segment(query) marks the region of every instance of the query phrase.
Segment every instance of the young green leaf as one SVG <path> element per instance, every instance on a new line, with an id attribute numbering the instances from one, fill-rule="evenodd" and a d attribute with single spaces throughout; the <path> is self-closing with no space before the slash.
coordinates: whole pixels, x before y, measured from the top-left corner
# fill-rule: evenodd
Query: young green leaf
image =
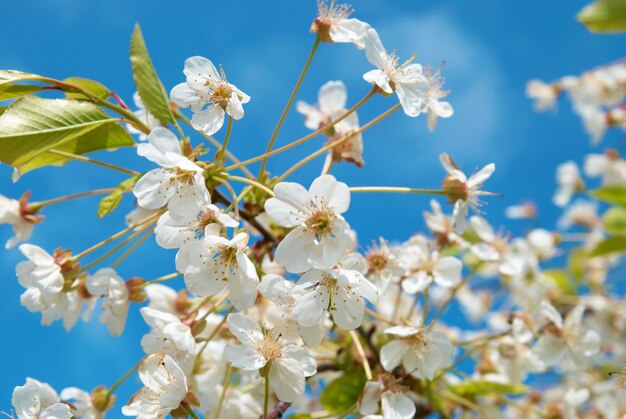
<path id="1" fill-rule="evenodd" d="M 139 25 L 137 23 L 131 37 L 130 56 L 132 66 L 133 76 L 137 89 L 146 109 L 154 116 L 160 120 L 166 122 L 173 122 L 173 118 L 168 101 L 168 97 L 162 84 L 156 73 L 146 47 Z"/>
<path id="2" fill-rule="evenodd" d="M 19 174 L 52 163 L 59 164 L 66 160 L 58 157 L 44 156 L 51 148 L 80 154 L 91 151 L 129 146 L 134 144 L 131 136 L 117 123 L 118 119 L 111 117 L 96 105 L 88 102 L 60 99 L 45 99 L 32 96 L 28 96 L 16 100 L 0 117 L 0 161 L 16 168 Z"/>
<path id="3" fill-rule="evenodd" d="M 97 214 L 98 218 L 102 218 L 115 210 L 120 203 L 122 199 L 124 194 L 130 191 L 138 180 L 140 179 L 142 175 L 138 175 L 130 178 L 124 181 L 117 186 L 110 195 L 108 195 L 101 199 L 99 205 Z"/>
<path id="4" fill-rule="evenodd" d="M 621 206 L 626 208 L 626 187 L 621 185 L 607 185 L 609 186 L 604 186 L 589 192 L 594 197 L 604 202 Z"/>
<path id="5" fill-rule="evenodd" d="M 320 402 L 324 409 L 331 414 L 339 414 L 343 413 L 356 404 L 357 401 L 365 385 L 366 377 L 360 372 L 348 373 L 337 378 L 328 384 L 320 396 Z"/>
<path id="6" fill-rule="evenodd" d="M 578 21 L 587 27 L 590 31 L 600 33 L 618 33 L 626 31 L 626 1 L 622 0 L 597 0 L 580 11 L 577 17 Z"/>
<path id="7" fill-rule="evenodd" d="M 449 386 L 449 390 L 455 394 L 462 397 L 475 396 L 483 396 L 491 394 L 500 395 L 516 395 L 525 393 L 529 390 L 526 386 L 519 384 L 508 384 L 490 381 L 472 381 Z"/>
<path id="8" fill-rule="evenodd" d="M 590 254 L 590 256 L 603 256 L 608 254 L 617 253 L 621 253 L 626 251 L 626 237 L 622 236 L 614 236 L 606 239 L 600 242 L 593 250 Z"/>
<path id="9" fill-rule="evenodd" d="M 100 83 L 96 81 L 88 79 L 76 77 L 71 77 L 63 80 L 63 82 L 71 84 L 77 86 L 82 89 L 86 92 L 96 97 L 103 99 L 107 99 L 111 94 L 110 90 Z M 88 99 L 88 97 L 81 93 L 67 92 L 65 96 L 69 99 Z"/>
<path id="10" fill-rule="evenodd" d="M 0 70 L 0 85 L 9 84 L 20 81 L 30 80 L 37 81 L 42 81 L 46 80 L 46 78 L 32 73 L 28 73 L 15 70 Z"/>
<path id="11" fill-rule="evenodd" d="M 606 231 L 613 234 L 622 234 L 626 232 L 626 209 L 619 207 L 612 207 L 604 214 L 603 219 L 603 224 Z"/>
<path id="12" fill-rule="evenodd" d="M 44 86 L 28 85 L 20 85 L 4 84 L 0 84 L 0 101 L 12 99 L 19 97 L 36 93 L 42 90 Z"/>

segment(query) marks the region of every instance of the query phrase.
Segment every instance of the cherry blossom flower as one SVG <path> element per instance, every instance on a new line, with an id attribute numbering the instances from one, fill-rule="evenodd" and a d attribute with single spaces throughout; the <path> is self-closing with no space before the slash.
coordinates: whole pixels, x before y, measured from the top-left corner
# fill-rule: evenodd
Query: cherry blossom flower
<path id="1" fill-rule="evenodd" d="M 104 417 L 104 413 L 98 410 L 94 405 L 92 401 L 91 394 L 85 391 L 75 387 L 70 387 L 62 390 L 60 395 L 63 400 L 71 403 L 73 415 L 78 418 L 85 419 L 101 419 Z"/>
<path id="2" fill-rule="evenodd" d="M 15 236 L 7 241 L 5 247 L 7 249 L 13 248 L 17 243 L 26 241 L 30 239 L 35 224 L 43 220 L 43 217 L 29 213 L 26 204 L 26 199 L 31 195 L 28 193 L 19 201 L 0 195 L 0 224 L 9 224 L 12 226 Z"/>
<path id="3" fill-rule="evenodd" d="M 552 323 L 534 345 L 534 351 L 547 366 L 552 366 L 558 364 L 569 367 L 580 368 L 588 364 L 589 358 L 597 354 L 600 349 L 600 337 L 594 330 L 586 330 L 582 323 L 585 306 L 579 305 L 571 310 L 564 320 L 560 313 L 551 304 L 544 300 L 541 304 L 541 311 Z"/>
<path id="4" fill-rule="evenodd" d="M 509 250 L 508 238 L 505 236 L 496 234 L 492 227 L 484 218 L 477 216 L 472 216 L 470 219 L 471 226 L 481 241 L 480 243 L 473 244 L 469 250 L 481 260 L 487 262 L 495 262 L 500 260 Z"/>
<path id="5" fill-rule="evenodd" d="M 168 249 L 180 248 L 190 241 L 199 238 L 208 231 L 210 234 L 214 234 L 214 227 L 206 228 L 212 225 L 218 228 L 215 232 L 219 235 L 222 228 L 227 227 L 233 228 L 238 227 L 239 223 L 230 216 L 224 213 L 216 206 L 212 204 L 206 204 L 200 209 L 199 213 L 193 216 L 185 217 L 173 217 L 169 211 L 162 215 L 159 219 L 155 229 L 156 241 L 162 247 Z"/>
<path id="6" fill-rule="evenodd" d="M 425 241 L 419 241 L 411 244 L 403 248 L 400 258 L 400 263 L 407 272 L 406 277 L 402 282 L 402 287 L 405 292 L 412 294 L 423 291 L 430 286 L 433 282 L 440 286 L 447 287 L 451 287 L 460 281 L 463 264 L 457 258 L 450 256 L 440 256 L 438 251 L 430 251 Z"/>
<path id="7" fill-rule="evenodd" d="M 211 201 L 206 187 L 202 168 L 181 154 L 180 146 L 176 137 L 171 131 L 161 127 L 153 129 L 148 137 L 148 142 L 137 145 L 137 153 L 162 167 L 149 171 L 134 185 L 133 192 L 140 206 L 146 209 L 157 209 L 167 205 L 172 215 L 182 217 L 195 216 L 203 205 Z"/>
<path id="8" fill-rule="evenodd" d="M 432 213 L 425 211 L 423 213 L 424 220 L 427 226 L 432 232 L 440 246 L 451 244 L 464 248 L 468 246 L 467 242 L 458 234 L 455 232 L 452 217 L 445 215 L 442 211 L 441 206 L 435 199 L 431 199 L 430 204 L 431 205 Z"/>
<path id="9" fill-rule="evenodd" d="M 318 0 L 318 5 L 319 15 L 314 21 L 310 29 L 312 33 L 317 33 L 319 38 L 322 42 L 353 43 L 359 48 L 363 48 L 363 44 L 362 39 L 365 33 L 370 27 L 370 25 L 355 18 L 349 18 L 353 11 L 348 4 L 336 4 L 334 0 L 328 4 L 328 0 Z"/>
<path id="10" fill-rule="evenodd" d="M 560 207 L 564 207 L 575 193 L 584 189 L 584 183 L 580 177 L 579 169 L 575 162 L 572 161 L 568 161 L 558 166 L 556 176 L 558 187 L 553 198 L 554 204 Z"/>
<path id="11" fill-rule="evenodd" d="M 347 91 L 344 83 L 340 81 L 329 81 L 320 88 L 318 94 L 318 104 L 314 106 L 302 101 L 297 102 L 297 111 L 305 116 L 305 127 L 314 130 L 322 129 L 346 113 Z M 361 133 L 349 135 L 359 129 L 359 120 L 355 111 L 341 121 L 326 129 L 325 134 L 330 140 L 334 141 L 346 136 L 350 136 L 346 141 L 334 147 L 331 151 L 334 161 L 345 160 L 354 163 L 360 167 L 364 165 L 362 156 L 363 150 L 362 137 Z"/>
<path id="12" fill-rule="evenodd" d="M 97 296 L 103 298 L 100 318 L 100 322 L 106 324 L 109 332 L 114 336 L 119 336 L 123 332 L 130 302 L 128 289 L 122 278 L 111 268 L 103 268 L 87 279 L 87 289 L 91 295 Z"/>
<path id="13" fill-rule="evenodd" d="M 495 164 L 491 163 L 485 166 L 479 171 L 468 178 L 458 167 L 447 153 L 440 154 L 440 161 L 447 174 L 443 182 L 443 188 L 447 196 L 454 205 L 453 218 L 453 228 L 455 232 L 460 233 L 464 231 L 466 227 L 466 219 L 469 205 L 474 211 L 479 212 L 478 208 L 483 204 L 480 201 L 480 197 L 486 195 L 493 195 L 493 193 L 480 190 L 483 184 L 493 173 L 495 169 Z"/>
<path id="14" fill-rule="evenodd" d="M 24 386 L 18 386 L 14 389 L 11 402 L 19 419 L 69 419 L 73 417 L 69 405 L 61 402 L 58 395 L 50 385 L 28 377 Z"/>
<path id="15" fill-rule="evenodd" d="M 199 296 L 211 296 L 220 293 L 224 288 L 228 288 L 232 304 L 240 311 L 252 307 L 256 298 L 259 279 L 255 266 L 245 253 L 249 237 L 246 233 L 239 232 L 230 240 L 221 236 L 207 235 L 201 240 L 192 241 L 179 252 L 176 262 L 178 271 L 184 273 L 185 283 L 189 290 Z"/>
<path id="16" fill-rule="evenodd" d="M 42 312 L 42 325 L 48 325 L 66 315 L 69 306 L 67 294 L 63 292 L 65 280 L 61 271 L 61 267 L 56 259 L 40 247 L 29 244 L 21 244 L 19 249 L 29 261 L 20 262 L 16 267 L 16 272 L 19 284 L 27 290 L 20 297 L 21 304 L 32 312 Z"/>
<path id="17" fill-rule="evenodd" d="M 365 299 L 376 304 L 378 297 L 378 292 L 375 286 L 359 272 L 347 268 L 327 269 L 322 270 L 313 269 L 303 274 L 294 289 L 294 293 L 298 293 L 293 310 L 293 315 L 301 326 L 310 327 L 320 324 L 325 312 L 329 313 L 338 326 L 346 330 L 352 330 L 361 325 L 364 313 Z"/>
<path id="18" fill-rule="evenodd" d="M 187 378 L 174 359 L 167 355 L 154 354 L 147 357 L 139 368 L 138 372 L 140 379 L 144 385 L 138 392 L 134 394 L 128 404 L 122 407 L 122 414 L 126 416 L 134 416 L 140 419 L 162 419 L 172 411 L 177 409 L 188 393 Z"/>
<path id="19" fill-rule="evenodd" d="M 275 392 L 279 400 L 286 402 L 293 402 L 305 392 L 305 378 L 314 375 L 317 369 L 316 363 L 307 350 L 292 344 L 285 344 L 280 337 L 269 334 L 264 335 L 257 323 L 240 313 L 233 313 L 228 316 L 227 322 L 230 331 L 242 344 L 228 344 L 224 351 L 224 357 L 234 366 L 241 369 L 253 371 L 261 369 L 269 364 L 268 378 L 270 386 Z"/>
<path id="20" fill-rule="evenodd" d="M 265 318 L 264 327 L 269 322 L 269 327 L 274 335 L 280 335 L 287 342 L 297 342 L 301 338 L 305 345 L 312 347 L 319 345 L 323 338 L 327 328 L 324 327 L 325 319 L 323 316 L 318 324 L 306 327 L 299 324 L 294 314 L 294 308 L 298 294 L 294 294 L 294 283 L 285 279 L 281 276 L 273 274 L 268 274 L 263 277 L 259 285 L 259 293 L 275 304 L 276 311 L 269 309 L 265 314 Z"/>
<path id="21" fill-rule="evenodd" d="M 415 404 L 409 396 L 409 388 L 398 383 L 395 377 L 391 374 L 387 373 L 383 373 L 374 381 L 367 381 L 358 402 L 359 413 L 371 419 L 378 418 L 411 419 L 414 417 L 416 410 Z M 381 405 L 382 416 L 375 415 L 379 410 L 379 401 Z"/>
<path id="22" fill-rule="evenodd" d="M 138 109 L 133 112 L 137 118 L 151 130 L 154 128 L 165 126 L 162 122 L 151 114 L 146 108 L 138 92 L 135 92 L 133 96 L 133 101 L 135 105 Z M 129 132 L 138 136 L 140 140 L 144 141 L 148 138 L 146 134 L 139 130 L 131 124 L 127 124 L 126 127 Z"/>
<path id="23" fill-rule="evenodd" d="M 405 113 L 411 117 L 416 117 L 423 111 L 429 102 L 429 95 L 430 83 L 423 73 L 421 65 L 417 64 L 412 64 L 411 60 L 399 65 L 399 58 L 393 53 L 387 52 L 383 46 L 378 34 L 375 29 L 368 29 L 363 39 L 366 56 L 369 62 L 377 68 L 368 72 L 363 75 L 364 80 L 377 86 L 384 93 L 391 94 L 395 91 Z"/>
<path id="24" fill-rule="evenodd" d="M 505 209 L 505 216 L 510 219 L 535 219 L 537 216 L 537 209 L 534 203 L 530 201 L 526 201 L 519 204 L 510 206 Z"/>
<path id="25" fill-rule="evenodd" d="M 173 88 L 170 95 L 172 100 L 179 106 L 185 108 L 190 107 L 194 114 L 191 121 L 192 126 L 208 135 L 213 135 L 223 126 L 225 113 L 237 121 L 244 116 L 243 104 L 248 103 L 251 98 L 235 86 L 227 81 L 222 69 L 219 73 L 212 62 L 204 57 L 194 56 L 185 60 L 184 72 L 187 82 L 179 84 Z"/>
<path id="26" fill-rule="evenodd" d="M 399 256 L 400 250 L 397 248 L 391 248 L 385 240 L 381 238 L 379 245 L 374 245 L 366 254 L 365 258 L 366 266 L 366 275 L 369 280 L 376 284 L 381 294 L 385 292 L 390 283 L 394 278 L 398 278 L 404 274 L 405 270 L 401 265 Z"/>
<path id="27" fill-rule="evenodd" d="M 561 90 L 558 84 L 549 84 L 539 80 L 535 79 L 529 81 L 526 86 L 526 95 L 535 101 L 534 106 L 535 110 L 540 111 L 548 109 L 552 109 L 556 107 L 556 103 L 561 92 Z"/>
<path id="28" fill-rule="evenodd" d="M 189 326 L 181 322 L 179 318 L 172 314 L 147 307 L 140 308 L 140 313 L 148 325 L 151 326 L 151 331 L 142 337 L 141 344 L 143 349 L 146 354 L 162 354 L 171 356 L 177 363 L 183 372 L 190 374 L 193 368 L 196 354 L 196 343 Z"/>
<path id="29" fill-rule="evenodd" d="M 451 342 L 444 334 L 438 331 L 426 331 L 421 328 L 406 326 L 396 326 L 385 330 L 385 333 L 398 337 L 384 345 L 380 351 L 380 363 L 386 371 L 391 371 L 401 364 L 405 371 L 418 378 L 433 380 L 438 370 L 448 365 L 454 352 Z"/>
<path id="30" fill-rule="evenodd" d="M 584 170 L 585 175 L 592 178 L 602 176 L 602 185 L 626 185 L 626 161 L 622 159 L 616 151 L 612 150 L 608 150 L 603 154 L 590 154 L 585 157 Z"/>
<path id="31" fill-rule="evenodd" d="M 331 175 L 323 175 L 314 180 L 308 191 L 299 184 L 288 182 L 278 183 L 274 188 L 275 196 L 266 201 L 265 208 L 269 216 L 279 225 L 289 228 L 295 227 L 280 243 L 276 250 L 275 261 L 285 266 L 289 272 L 300 273 L 312 268 L 330 268 L 336 264 L 352 241 L 348 231 L 348 225 L 341 215 L 348 209 L 350 202 L 349 188 L 345 183 L 339 182 Z"/>
<path id="32" fill-rule="evenodd" d="M 452 116 L 454 112 L 452 105 L 449 102 L 440 100 L 448 96 L 448 91 L 443 90 L 444 80 L 440 73 L 441 73 L 441 67 L 434 71 L 429 67 L 425 67 L 424 74 L 429 83 L 428 100 L 426 105 L 427 113 L 428 128 L 432 133 L 435 129 L 437 124 L 438 118 L 448 118 Z"/>

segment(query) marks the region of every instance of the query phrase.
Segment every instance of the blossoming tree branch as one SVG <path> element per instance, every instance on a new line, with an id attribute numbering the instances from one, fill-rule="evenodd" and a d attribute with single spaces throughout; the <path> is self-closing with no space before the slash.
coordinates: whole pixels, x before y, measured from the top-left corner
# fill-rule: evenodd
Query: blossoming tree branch
<path id="1" fill-rule="evenodd" d="M 97 216 L 106 217 L 126 198 L 137 205 L 117 232 L 84 249 L 43 249 L 35 244 L 19 244 L 25 260 L 16 266 L 17 279 L 24 290 L 19 302 L 30 312 L 40 313 L 42 326 L 60 321 L 69 333 L 80 317 L 86 322 L 95 310 L 113 337 L 123 335 L 128 310 L 139 310 L 150 330 L 139 342 L 146 354 L 117 381 L 89 389 L 67 388 L 58 393 L 45 382 L 30 378 L 14 389 L 10 414 L 22 418 L 102 418 L 105 414 L 152 418 L 275 418 L 290 414 L 297 418 L 354 417 L 412 418 L 416 417 L 617 418 L 626 413 L 622 366 L 626 351 L 626 307 L 612 275 L 626 249 L 626 163 L 616 148 L 586 156 L 582 174 L 576 162 L 566 162 L 557 169 L 558 188 L 553 202 L 565 209 L 558 232 L 538 227 L 519 238 L 491 226 L 480 209 L 491 193 L 484 186 L 496 168 L 489 163 L 471 175 L 461 169 L 447 152 L 438 156 L 442 168 L 440 185 L 353 185 L 330 174 L 336 164 L 364 165 L 368 129 L 397 112 L 435 129 L 438 119 L 454 116 L 440 72 L 389 51 L 371 25 L 352 17 L 350 7 L 322 1 L 311 28 L 314 45 L 261 155 L 241 160 L 228 145 L 239 142 L 236 126 L 252 97 L 227 77 L 228 63 L 218 70 L 210 59 L 195 55 L 185 61 L 180 83 L 167 91 L 156 75 L 138 25 L 131 38 L 130 58 L 137 91 L 133 106 L 97 81 L 74 77 L 62 80 L 14 70 L 0 71 L 0 119 L 0 160 L 14 168 L 14 179 L 44 166 L 76 161 L 112 171 L 121 181 L 91 190 L 37 202 L 38 190 L 14 199 L 0 196 L 0 222 L 12 225 L 15 235 L 6 244 L 7 249 L 28 240 L 50 205 L 71 206 L 74 200 L 100 194 Z M 540 110 L 553 107 L 560 95 L 567 93 L 596 143 L 608 129 L 626 129 L 626 64 L 622 61 L 553 82 L 530 81 L 528 91 Z M 428 230 L 399 243 L 382 239 L 370 246 L 360 244 L 345 215 L 354 193 L 402 193 L 431 206 L 422 213 Z M 349 101 L 345 83 L 331 80 L 320 87 L 318 98 L 300 98 L 299 89 L 319 48 L 332 48 L 334 43 L 350 43 L 363 52 L 371 67 L 361 69 L 371 91 L 358 101 Z M 170 274 L 145 280 L 133 252 L 148 239 L 177 252 Z M 152 162 L 154 168 L 145 173 L 89 157 L 92 152 L 134 146 L 138 156 Z M 322 145 L 280 174 L 267 170 L 275 156 L 311 140 Z M 291 174 L 319 157 L 325 159 L 319 176 L 305 186 L 288 181 Z M 311 133 L 291 140 L 281 127 L 294 107 Z M 143 385 L 130 400 L 116 400 L 117 387 L 137 373 Z M 385 98 L 378 117 L 361 121 L 357 112 L 375 97 Z M 531 202 L 508 208 L 509 218 L 534 218 L 537 210 Z M 456 305 L 476 327 L 463 329 L 447 311 Z M 115 269 L 125 260 L 135 261 L 136 276 L 125 279 Z M 602 178 L 602 186 L 589 191 L 581 175 Z M 36 96 L 52 90 L 65 97 L 53 99 Z M 253 174 L 251 164 L 259 162 L 259 171 Z"/>

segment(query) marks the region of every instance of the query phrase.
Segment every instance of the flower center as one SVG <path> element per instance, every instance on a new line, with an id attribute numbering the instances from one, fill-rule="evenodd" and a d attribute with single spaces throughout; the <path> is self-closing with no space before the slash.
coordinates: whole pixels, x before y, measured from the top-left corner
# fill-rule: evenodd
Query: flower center
<path id="1" fill-rule="evenodd" d="M 276 359 L 281 358 L 283 353 L 283 345 L 280 339 L 280 335 L 274 339 L 273 334 L 269 333 L 264 336 L 263 341 L 259 345 L 257 349 L 268 361 L 272 361 Z"/>
<path id="2" fill-rule="evenodd" d="M 333 223 L 335 216 L 326 210 L 319 210 L 312 215 L 305 223 L 308 230 L 312 231 L 318 238 L 322 238 L 327 236 L 331 234 L 333 229 Z"/>
<path id="3" fill-rule="evenodd" d="M 214 104 L 226 109 L 229 100 L 232 95 L 233 91 L 229 83 L 225 81 L 220 81 L 215 88 L 211 96 L 211 100 Z"/>
<path id="4" fill-rule="evenodd" d="M 385 269 L 389 262 L 387 256 L 382 253 L 369 253 L 366 258 L 368 263 L 369 270 L 372 272 L 376 272 L 381 271 Z"/>

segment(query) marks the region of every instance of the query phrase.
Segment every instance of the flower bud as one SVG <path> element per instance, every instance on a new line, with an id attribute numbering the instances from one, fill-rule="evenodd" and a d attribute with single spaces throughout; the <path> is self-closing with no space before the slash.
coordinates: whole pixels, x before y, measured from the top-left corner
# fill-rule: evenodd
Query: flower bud
<path id="1" fill-rule="evenodd" d="M 109 394 L 107 389 L 102 385 L 93 389 L 91 395 L 91 400 L 93 405 L 98 411 L 103 412 L 112 408 L 116 400 L 116 396 Z"/>
<path id="2" fill-rule="evenodd" d="M 130 279 L 126 281 L 126 287 L 128 288 L 130 301 L 138 303 L 144 302 L 148 297 L 144 290 L 144 287 L 147 281 L 141 278 L 136 277 Z"/>

